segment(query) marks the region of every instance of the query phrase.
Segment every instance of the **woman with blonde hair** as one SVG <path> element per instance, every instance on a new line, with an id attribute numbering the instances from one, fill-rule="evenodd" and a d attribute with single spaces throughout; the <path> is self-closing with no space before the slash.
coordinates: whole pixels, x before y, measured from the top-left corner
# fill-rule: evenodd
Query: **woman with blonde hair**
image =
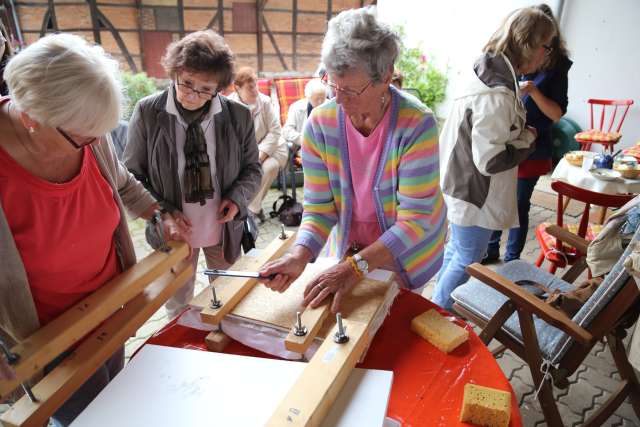
<path id="1" fill-rule="evenodd" d="M 451 292 L 468 279 L 467 266 L 482 259 L 493 231 L 512 227 L 518 222 L 516 196 L 517 166 L 533 151 L 536 130 L 526 125 L 526 111 L 520 97 L 517 75 L 535 72 L 544 62 L 555 33 L 554 22 L 540 10 L 533 8 L 523 8 L 510 15 L 485 45 L 484 52 L 469 69 L 468 84 L 456 98 L 440 137 L 440 182 L 447 207 L 447 215 L 450 225 L 450 235 L 445 251 L 443 266 L 438 276 L 433 295 L 434 302 L 447 309 L 452 307 Z"/>
<path id="2" fill-rule="evenodd" d="M 5 71 L 10 97 L 0 98 L 0 337 L 11 345 L 23 340 L 117 275 L 136 263 L 134 248 L 128 229 L 125 208 L 131 217 L 150 218 L 159 207 L 152 195 L 118 162 L 108 132 L 116 126 L 121 115 L 122 96 L 117 61 L 107 57 L 100 46 L 91 46 L 82 38 L 68 34 L 55 34 L 40 39 L 10 59 Z M 66 402 L 53 415 L 54 425 L 69 425 L 119 371 L 124 363 L 124 348 L 121 348 Z M 172 219 L 165 213 L 165 225 L 173 230 L 172 238 L 180 237 Z M 69 354 L 64 353 L 43 369 L 50 371 Z"/>
<path id="3" fill-rule="evenodd" d="M 178 223 L 188 230 L 187 240 L 194 249 L 192 260 L 195 267 L 202 248 L 208 268 L 225 268 L 233 263 L 240 254 L 244 222 L 249 204 L 257 190 L 262 177 L 252 118 L 246 107 L 217 93 L 231 84 L 234 72 L 234 56 L 223 38 L 212 30 L 193 32 L 168 46 L 162 63 L 172 82 L 168 89 L 143 99 L 136 105 L 130 121 L 124 161 L 129 169 L 159 201 L 163 209 L 174 214 Z M 193 296 L 195 276 L 164 305 L 171 317 L 182 312 Z"/>

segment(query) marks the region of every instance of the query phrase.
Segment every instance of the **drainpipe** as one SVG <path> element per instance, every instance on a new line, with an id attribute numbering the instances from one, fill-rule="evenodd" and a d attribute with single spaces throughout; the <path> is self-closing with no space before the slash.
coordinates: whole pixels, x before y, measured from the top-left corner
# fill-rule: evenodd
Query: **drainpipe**
<path id="1" fill-rule="evenodd" d="M 565 0 L 559 0 L 558 3 L 557 11 L 558 23 L 560 27 L 562 27 L 562 23 L 564 19 Z"/>
<path id="2" fill-rule="evenodd" d="M 25 47 L 24 46 L 24 41 L 21 30 L 20 25 L 16 11 L 16 8 L 13 0 L 9 0 L 10 5 L 11 7 L 14 24 L 18 38 L 19 43 L 21 48 Z"/>

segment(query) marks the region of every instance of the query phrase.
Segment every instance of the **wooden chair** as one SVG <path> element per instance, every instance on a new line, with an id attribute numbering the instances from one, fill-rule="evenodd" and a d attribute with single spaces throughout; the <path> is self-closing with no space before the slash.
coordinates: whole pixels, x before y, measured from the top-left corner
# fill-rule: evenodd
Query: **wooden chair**
<path id="1" fill-rule="evenodd" d="M 619 208 L 632 199 L 635 195 L 611 195 L 591 191 L 574 186 L 563 181 L 554 181 L 551 185 L 552 189 L 558 193 L 556 226 L 566 229 L 589 241 L 593 240 L 602 228 L 600 224 L 591 224 L 589 220 L 590 208 L 592 204 L 605 208 Z M 550 261 L 549 272 L 555 274 L 557 268 L 563 268 L 574 263 L 582 254 L 573 247 L 568 246 L 548 234 L 546 229 L 553 224 L 546 222 L 537 226 L 535 230 L 536 237 L 540 246 L 540 252 L 535 265 L 539 268 L 545 260 Z M 563 215 L 567 205 L 563 202 L 564 198 L 576 200 L 586 203 L 578 224 L 564 224 Z"/>
<path id="2" fill-rule="evenodd" d="M 584 151 L 590 151 L 592 144 L 602 144 L 605 149 L 613 152 L 614 145 L 621 139 L 622 135 L 620 131 L 629 109 L 634 102 L 632 99 L 618 100 L 589 99 L 588 102 L 590 110 L 590 129 L 575 135 L 575 139 L 581 146 Z M 594 121 L 594 106 L 601 106 L 600 120 L 597 126 Z M 617 113 L 620 109 L 620 114 Z"/>
<path id="3" fill-rule="evenodd" d="M 610 350 L 621 378 L 619 389 L 584 424 L 589 427 L 599 426 L 614 413 L 618 406 L 629 396 L 635 413 L 640 418 L 640 385 L 626 354 L 623 339 L 627 330 L 636 321 L 640 307 L 640 293 L 634 279 L 624 270 L 623 263 L 632 249 L 640 240 L 640 232 L 636 231 L 631 242 L 621 258 L 598 288 L 576 315 L 570 318 L 563 312 L 548 304 L 538 297 L 542 291 L 536 287 L 524 285 L 522 281 L 536 282 L 553 289 L 569 290 L 573 287 L 572 283 L 586 267 L 584 256 L 580 257 L 561 279 L 523 261 L 511 261 L 495 271 L 476 263 L 466 269 L 472 277 L 470 281 L 456 289 L 452 295 L 454 302 L 454 311 L 483 328 L 480 337 L 486 345 L 495 338 L 528 364 L 547 424 L 552 427 L 563 425 L 553 394 L 553 385 L 563 389 L 569 387 L 567 378 L 575 372 L 598 341 L 605 339 Z M 575 248 L 582 254 L 586 253 L 587 241 L 557 226 L 551 226 L 548 232 Z"/>
<path id="4" fill-rule="evenodd" d="M 274 79 L 274 83 L 276 91 L 280 112 L 281 125 L 285 125 L 290 105 L 296 101 L 305 97 L 304 89 L 306 85 L 314 77 L 297 77 L 293 78 L 278 78 Z"/>

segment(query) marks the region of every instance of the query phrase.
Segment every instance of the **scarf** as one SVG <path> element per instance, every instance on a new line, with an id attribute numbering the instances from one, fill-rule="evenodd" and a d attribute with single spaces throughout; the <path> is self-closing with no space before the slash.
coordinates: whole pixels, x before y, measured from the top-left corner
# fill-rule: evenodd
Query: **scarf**
<path id="1" fill-rule="evenodd" d="M 197 110 L 191 111 L 183 108 L 177 100 L 175 92 L 175 88 L 172 88 L 176 107 L 182 118 L 188 126 L 186 130 L 186 138 L 184 147 L 185 165 L 182 182 L 184 198 L 186 203 L 199 203 L 204 206 L 206 199 L 213 199 L 214 190 L 211 175 L 210 160 L 207 153 L 206 140 L 201 125 L 204 118 L 207 114 L 211 105 L 211 101 L 208 101 L 204 106 Z"/>

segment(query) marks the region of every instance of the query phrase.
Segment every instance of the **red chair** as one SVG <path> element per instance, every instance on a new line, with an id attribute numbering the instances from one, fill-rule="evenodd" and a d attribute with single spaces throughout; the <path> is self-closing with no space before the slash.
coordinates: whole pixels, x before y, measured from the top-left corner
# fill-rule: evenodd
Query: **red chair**
<path id="1" fill-rule="evenodd" d="M 619 195 L 612 195 L 595 192 L 577 187 L 562 181 L 554 181 L 551 185 L 552 189 L 558 193 L 557 208 L 557 220 L 556 224 L 589 241 L 593 240 L 601 230 L 601 225 L 589 223 L 590 206 L 594 205 L 609 208 L 619 208 L 636 196 L 631 194 Z M 574 263 L 582 255 L 574 248 L 569 246 L 547 233 L 546 229 L 551 223 L 545 222 L 536 227 L 535 234 L 541 249 L 535 266 L 540 267 L 545 260 L 550 262 L 549 272 L 555 274 L 557 268 L 563 268 Z M 564 207 L 563 196 L 586 203 L 579 224 L 563 224 Z"/>
<path id="2" fill-rule="evenodd" d="M 278 78 L 274 79 L 274 83 L 278 100 L 280 111 L 281 124 L 284 125 L 286 121 L 290 105 L 299 100 L 305 97 L 304 90 L 306 85 L 313 77 L 297 77 L 295 78 Z"/>
<path id="3" fill-rule="evenodd" d="M 260 92 L 270 97 L 271 97 L 271 90 L 273 81 L 270 79 L 258 79 L 257 83 L 257 87 L 259 91 Z"/>
<path id="4" fill-rule="evenodd" d="M 613 152 L 614 145 L 621 139 L 622 135 L 620 131 L 629 109 L 634 102 L 632 99 L 620 100 L 612 100 L 590 99 L 587 101 L 590 108 L 590 129 L 576 134 L 575 139 L 581 146 L 583 150 L 590 151 L 592 144 L 602 144 L 606 150 Z M 594 121 L 594 106 L 601 105 L 601 110 L 599 124 L 596 128 Z M 617 113 L 620 109 L 620 114 Z"/>

